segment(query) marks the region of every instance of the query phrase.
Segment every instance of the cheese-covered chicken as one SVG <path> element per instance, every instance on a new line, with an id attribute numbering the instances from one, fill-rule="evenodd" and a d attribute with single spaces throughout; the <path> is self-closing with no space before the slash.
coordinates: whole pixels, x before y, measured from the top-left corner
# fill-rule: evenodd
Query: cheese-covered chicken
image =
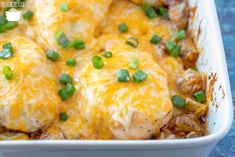
<path id="1" fill-rule="evenodd" d="M 11 43 L 13 51 L 13 55 L 6 59 L 0 59 L 0 124 L 4 126 L 9 129 L 20 130 L 26 132 L 32 132 L 50 124 L 53 120 L 57 112 L 58 108 L 59 99 L 57 95 L 57 89 L 54 78 L 52 69 L 49 65 L 45 54 L 39 46 L 31 40 L 24 37 L 19 36 L 16 34 L 8 35 L 6 36 L 0 36 L 0 46 L 3 46 L 3 50 L 1 50 L 1 57 L 3 52 L 8 52 L 6 48 L 9 48 L 9 43 Z M 8 67 L 8 69 L 4 71 L 4 67 Z"/>
<path id="2" fill-rule="evenodd" d="M 150 19 L 147 17 L 143 11 L 140 6 L 134 4 L 128 1 L 123 0 L 119 0 L 113 2 L 106 18 L 101 22 L 99 26 L 100 32 L 102 34 L 119 34 L 117 35 L 121 36 L 124 34 L 129 33 L 136 36 L 136 37 L 144 39 L 144 40 L 149 42 L 149 37 L 150 39 L 152 35 L 156 34 L 166 40 L 170 40 L 177 31 L 177 28 L 175 24 L 170 22 L 171 21 L 164 20 L 160 18 Z M 124 33 L 121 33 L 118 28 L 119 28 L 120 24 L 125 24 L 128 28 L 128 32 Z"/>
<path id="3" fill-rule="evenodd" d="M 113 139 L 128 140 L 139 140 L 153 138 L 185 138 L 201 136 L 206 134 L 205 123 L 204 119 L 207 108 L 204 73 L 186 69 L 193 68 L 200 54 L 195 45 L 187 29 L 189 14 L 188 0 L 42 0 L 28 0 L 21 4 L 24 6 L 16 9 L 22 12 L 22 19 L 17 22 L 9 22 L 4 15 L 0 13 L 0 127 L 0 140 L 29 139 L 56 140 L 109 140 Z M 189 91 L 188 89 L 195 87 L 186 79 L 189 75 L 191 80 L 199 80 L 198 90 Z M 6 8 L 1 7 L 2 13 Z M 22 3 L 18 0 L 15 4 Z"/>
<path id="4" fill-rule="evenodd" d="M 82 68 L 76 72 L 75 76 L 77 80 L 77 85 L 80 88 L 81 96 L 79 103 L 81 113 L 92 127 L 94 128 L 97 134 L 101 135 L 105 134 L 109 140 L 113 138 L 120 139 L 146 139 L 156 132 L 165 124 L 166 124 L 171 117 L 172 107 L 167 82 L 166 74 L 155 61 L 151 55 L 146 52 L 141 51 L 125 44 L 125 39 L 122 38 L 116 46 L 110 50 L 114 55 L 110 58 L 103 58 L 104 66 L 102 69 L 96 69 L 92 63 L 90 62 Z M 118 81 L 117 72 L 121 69 L 127 69 L 130 73 L 130 81 L 125 83 Z M 149 76 L 146 80 L 140 83 L 135 82 L 132 77 L 138 70 L 142 70 Z M 139 67 L 135 70 L 129 68 L 129 64 L 134 59 L 139 60 Z M 107 136 L 108 134 L 107 130 L 110 130 L 110 137 Z"/>
<path id="5" fill-rule="evenodd" d="M 66 36 L 69 41 L 80 40 L 86 43 L 85 47 L 89 46 L 89 42 L 91 42 L 94 37 L 94 33 L 96 29 L 96 27 L 99 23 L 101 19 L 103 19 L 112 1 L 113 0 L 67 0 L 65 4 L 65 0 L 44 0 L 43 2 L 40 0 L 35 0 L 36 16 L 36 29 L 40 38 L 41 38 L 45 47 L 60 50 L 59 53 L 64 54 L 60 57 L 67 58 L 73 53 L 68 50 L 64 50 L 60 44 L 56 41 L 56 37 L 59 32 L 63 32 Z M 70 51 L 76 51 L 71 48 Z M 81 47 L 77 49 L 82 49 Z"/>

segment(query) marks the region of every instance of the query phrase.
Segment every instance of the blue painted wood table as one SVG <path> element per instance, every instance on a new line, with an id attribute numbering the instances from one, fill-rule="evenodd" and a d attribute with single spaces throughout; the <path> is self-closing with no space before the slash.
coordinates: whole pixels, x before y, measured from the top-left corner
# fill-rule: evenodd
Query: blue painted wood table
<path id="1" fill-rule="evenodd" d="M 217 8 L 217 10 L 220 22 L 221 30 L 222 32 L 224 45 L 226 53 L 226 56 L 228 67 L 232 92 L 233 101 L 234 107 L 234 114 L 235 112 L 235 43 L 234 45 L 235 39 L 235 0 L 215 0 Z M 210 157 L 235 157 L 235 115 L 234 117 L 233 126 L 229 133 L 216 147 L 216 148 L 211 152 Z"/>

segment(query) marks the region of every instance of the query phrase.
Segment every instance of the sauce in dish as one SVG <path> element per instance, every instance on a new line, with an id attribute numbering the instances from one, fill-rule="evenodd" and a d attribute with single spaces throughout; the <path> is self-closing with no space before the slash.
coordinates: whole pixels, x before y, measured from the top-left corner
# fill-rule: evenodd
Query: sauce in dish
<path id="1" fill-rule="evenodd" d="M 65 140 L 69 139 L 98 140 L 128 140 L 193 138 L 207 135 L 206 124 L 207 103 L 206 96 L 206 74 L 199 72 L 195 65 L 200 54 L 188 30 L 188 24 L 190 13 L 187 0 L 54 0 L 19 0 L 14 3 L 16 11 L 21 11 L 21 20 L 17 22 L 7 20 L 5 12 L 13 11 L 13 7 L 2 7 L 0 18 L 0 123 L 0 140 L 34 139 L 47 140 Z M 4 0 L 0 2 L 10 4 L 11 1 Z"/>

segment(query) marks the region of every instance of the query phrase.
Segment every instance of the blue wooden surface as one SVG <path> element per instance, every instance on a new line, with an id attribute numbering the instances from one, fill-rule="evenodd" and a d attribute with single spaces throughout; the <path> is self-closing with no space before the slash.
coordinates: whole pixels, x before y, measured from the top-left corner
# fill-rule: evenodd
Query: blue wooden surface
<path id="1" fill-rule="evenodd" d="M 234 109 L 235 112 L 235 0 L 215 0 L 217 8 L 217 10 L 220 22 L 222 34 L 223 36 L 224 45 L 226 53 L 226 57 L 228 66 L 229 73 L 233 99 Z M 233 126 L 229 133 L 216 147 L 211 153 L 210 156 L 213 157 L 235 157 L 235 115 L 234 117 Z"/>

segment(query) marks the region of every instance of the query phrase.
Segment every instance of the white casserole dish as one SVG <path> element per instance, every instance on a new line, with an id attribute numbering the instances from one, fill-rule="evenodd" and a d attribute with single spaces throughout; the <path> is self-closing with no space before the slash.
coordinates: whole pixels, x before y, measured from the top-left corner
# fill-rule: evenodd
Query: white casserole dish
<path id="1" fill-rule="evenodd" d="M 119 157 L 168 157 L 206 157 L 219 140 L 221 140 L 227 133 L 231 127 L 233 115 L 232 102 L 227 68 L 221 36 L 215 5 L 213 0 L 190 0 L 190 5 L 193 9 L 196 5 L 196 13 L 194 19 L 190 24 L 190 28 L 195 36 L 195 40 L 198 42 L 198 46 L 202 51 L 202 53 L 197 64 L 200 71 L 206 72 L 210 78 L 208 82 L 208 89 L 210 89 L 213 95 L 210 101 L 210 106 L 208 116 L 208 121 L 209 135 L 203 137 L 191 139 L 165 140 L 126 141 L 84 141 L 80 140 L 74 141 L 0 141 L 0 151 L 2 156 L 10 156 L 19 157 L 32 156 L 36 157 L 47 156 L 54 156 L 58 157 L 65 156 L 75 157 L 79 156 L 86 157 L 91 156 L 102 157 L 106 156 Z"/>

